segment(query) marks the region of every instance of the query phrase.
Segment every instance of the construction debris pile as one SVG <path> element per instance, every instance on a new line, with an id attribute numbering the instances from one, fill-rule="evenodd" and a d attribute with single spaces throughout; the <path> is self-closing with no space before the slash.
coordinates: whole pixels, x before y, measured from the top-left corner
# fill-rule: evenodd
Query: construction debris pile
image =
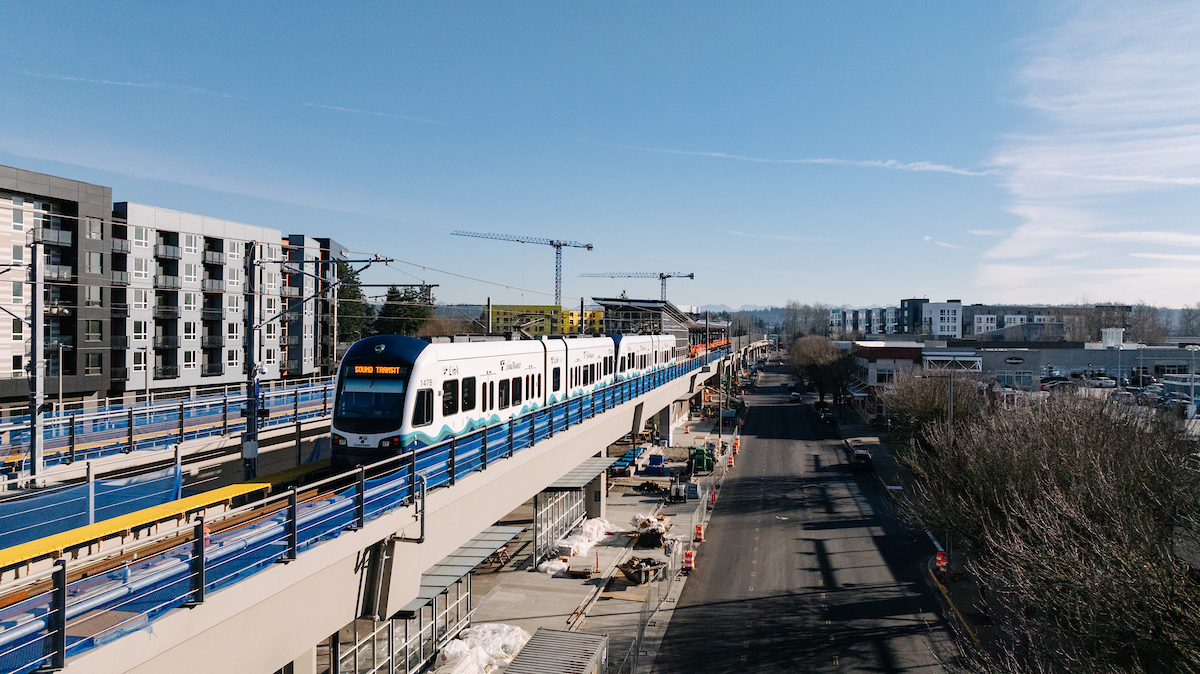
<path id="1" fill-rule="evenodd" d="M 643 584 L 653 580 L 662 569 L 666 567 L 666 562 L 658 559 L 648 558 L 632 557 L 618 567 L 629 581 L 635 584 Z"/>
<path id="2" fill-rule="evenodd" d="M 657 548 L 663 546 L 663 538 L 672 526 L 669 517 L 647 515 L 639 513 L 631 519 L 631 523 L 636 529 L 639 547 Z"/>
<path id="3" fill-rule="evenodd" d="M 594 518 L 584 522 L 576 532 L 556 542 L 556 547 L 563 555 L 576 556 L 585 555 L 595 544 L 604 539 L 613 528 L 609 522 L 602 518 Z"/>

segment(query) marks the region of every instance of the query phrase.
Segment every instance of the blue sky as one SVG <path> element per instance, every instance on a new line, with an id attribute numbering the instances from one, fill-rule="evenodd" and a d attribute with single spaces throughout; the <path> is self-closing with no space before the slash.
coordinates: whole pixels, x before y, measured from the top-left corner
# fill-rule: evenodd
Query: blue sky
<path id="1" fill-rule="evenodd" d="M 595 251 L 568 250 L 564 253 L 564 304 L 604 295 L 658 296 L 657 280 L 580 279 L 582 271 L 695 271 L 697 280 L 670 282 L 670 298 L 682 304 L 781 304 L 790 299 L 852 305 L 891 304 L 906 296 L 1011 302 L 1142 301 L 1178 306 L 1200 300 L 1200 198 L 1200 6 L 1193 3 L 467 3 L 343 4 L 10 3 L 0 6 L 2 24 L 22 27 L 0 43 L 0 163 L 113 186 L 113 197 L 339 240 L 352 250 L 412 262 L 369 273 L 373 282 L 437 282 L 440 302 L 548 302 L 553 296 L 553 251 L 547 247 L 451 237 L 454 229 L 573 239 L 595 244 Z M 491 285 L 443 274 L 435 268 L 498 283 Z"/>

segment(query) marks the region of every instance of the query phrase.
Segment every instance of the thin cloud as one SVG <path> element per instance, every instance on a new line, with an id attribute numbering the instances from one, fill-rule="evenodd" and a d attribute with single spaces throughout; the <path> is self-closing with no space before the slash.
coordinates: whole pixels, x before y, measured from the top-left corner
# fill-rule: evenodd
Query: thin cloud
<path id="1" fill-rule="evenodd" d="M 929 235 L 924 236 L 924 241 L 929 242 L 941 247 L 955 249 L 970 250 L 963 246 L 949 243 L 934 239 Z"/>
<path id="2" fill-rule="evenodd" d="M 201 95 L 221 98 L 241 100 L 250 100 L 240 96 L 193 87 L 185 87 L 167 83 L 122 81 L 102 79 L 95 79 L 44 73 L 38 73 L 27 71 L 9 71 L 28 76 L 42 79 L 103 85 L 166 90 L 189 94 Z"/>
<path id="3" fill-rule="evenodd" d="M 763 158 L 719 152 L 710 152 L 644 147 L 625 145 L 615 145 L 617 148 L 636 151 L 716 158 L 758 163 L 785 164 L 815 164 L 866 167 L 918 172 L 939 172 L 970 176 L 984 176 L 996 173 L 996 169 L 974 170 L 922 161 L 918 162 L 901 162 L 894 160 L 852 160 L 832 158 L 809 158 L 787 159 Z"/>
<path id="4" fill-rule="evenodd" d="M 1004 236 L 1009 234 L 1012 230 L 968 230 L 967 233 L 978 236 Z"/>
<path id="5" fill-rule="evenodd" d="M 304 106 L 340 112 L 376 116 L 428 124 L 445 125 L 445 122 L 402 115 L 337 106 L 332 106 L 313 103 L 303 103 Z"/>
<path id="6" fill-rule="evenodd" d="M 1029 37 L 1029 60 L 1017 77 L 1027 92 L 1023 104 L 1033 113 L 1022 133 L 1009 135 L 990 162 L 1004 171 L 1003 184 L 1011 195 L 1009 210 L 1023 222 L 999 238 L 984 257 L 1011 259 L 1015 264 L 986 264 L 980 266 L 980 282 L 1000 296 L 1034 282 L 1044 301 L 1068 301 L 1078 296 L 1139 297 L 1167 305 L 1200 293 L 1200 276 L 1187 266 L 1200 258 L 1170 251 L 1200 248 L 1200 236 L 1194 228 L 1194 190 L 1200 186 L 1200 79 L 1200 6 L 1193 2 L 1170 1 L 1157 3 L 1076 3 L 1060 21 Z M 1088 266 L 1063 266 L 1061 260 L 1088 257 Z M 1130 269 L 1130 255 L 1143 261 L 1142 266 Z"/>
<path id="7" fill-rule="evenodd" d="M 1200 255 L 1186 254 L 1165 254 L 1143 253 L 1131 253 L 1130 256 L 1137 258 L 1161 260 L 1195 262 L 1200 262 Z"/>

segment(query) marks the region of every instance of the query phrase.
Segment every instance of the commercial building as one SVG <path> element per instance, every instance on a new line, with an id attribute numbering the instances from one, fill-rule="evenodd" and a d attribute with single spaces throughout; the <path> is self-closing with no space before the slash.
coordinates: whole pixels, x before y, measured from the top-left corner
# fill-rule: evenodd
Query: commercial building
<path id="1" fill-rule="evenodd" d="M 604 310 L 601 306 L 584 307 L 584 332 L 588 334 L 597 334 L 603 331 Z M 561 332 L 565 334 L 576 334 L 580 332 L 580 310 L 562 310 Z"/>

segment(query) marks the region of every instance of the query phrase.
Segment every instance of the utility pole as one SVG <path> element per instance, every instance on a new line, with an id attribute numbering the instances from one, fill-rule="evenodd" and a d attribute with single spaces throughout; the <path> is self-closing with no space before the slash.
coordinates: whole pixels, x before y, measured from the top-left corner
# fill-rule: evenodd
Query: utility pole
<path id="1" fill-rule="evenodd" d="M 246 425 L 242 440 L 241 453 L 243 461 L 244 479 L 248 481 L 257 477 L 258 441 L 258 412 L 259 408 L 258 369 L 256 361 L 256 331 L 255 326 L 257 315 L 257 241 L 250 241 L 248 247 L 245 266 L 245 309 L 244 364 L 247 380 Z"/>
<path id="2" fill-rule="evenodd" d="M 948 410 L 948 429 L 951 445 L 953 445 L 954 439 L 953 413 L 954 393 L 954 374 L 953 365 L 956 359 L 952 359 L 950 364 L 949 377 Z"/>
<path id="3" fill-rule="evenodd" d="M 488 334 L 491 334 L 493 330 L 493 325 L 492 304 L 491 297 L 487 297 L 487 330 Z"/>
<path id="4" fill-rule="evenodd" d="M 35 229 L 29 272 L 29 280 L 32 286 L 32 296 L 30 300 L 32 336 L 28 367 L 30 390 L 30 417 L 31 421 L 30 444 L 30 470 L 36 484 L 42 481 L 44 472 L 44 421 L 42 413 L 45 402 L 45 358 L 43 298 L 44 290 L 44 245 L 37 240 Z"/>
<path id="5" fill-rule="evenodd" d="M 584 298 L 581 297 L 580 306 L 580 319 L 579 334 L 581 335 L 585 334 L 585 309 Z"/>

